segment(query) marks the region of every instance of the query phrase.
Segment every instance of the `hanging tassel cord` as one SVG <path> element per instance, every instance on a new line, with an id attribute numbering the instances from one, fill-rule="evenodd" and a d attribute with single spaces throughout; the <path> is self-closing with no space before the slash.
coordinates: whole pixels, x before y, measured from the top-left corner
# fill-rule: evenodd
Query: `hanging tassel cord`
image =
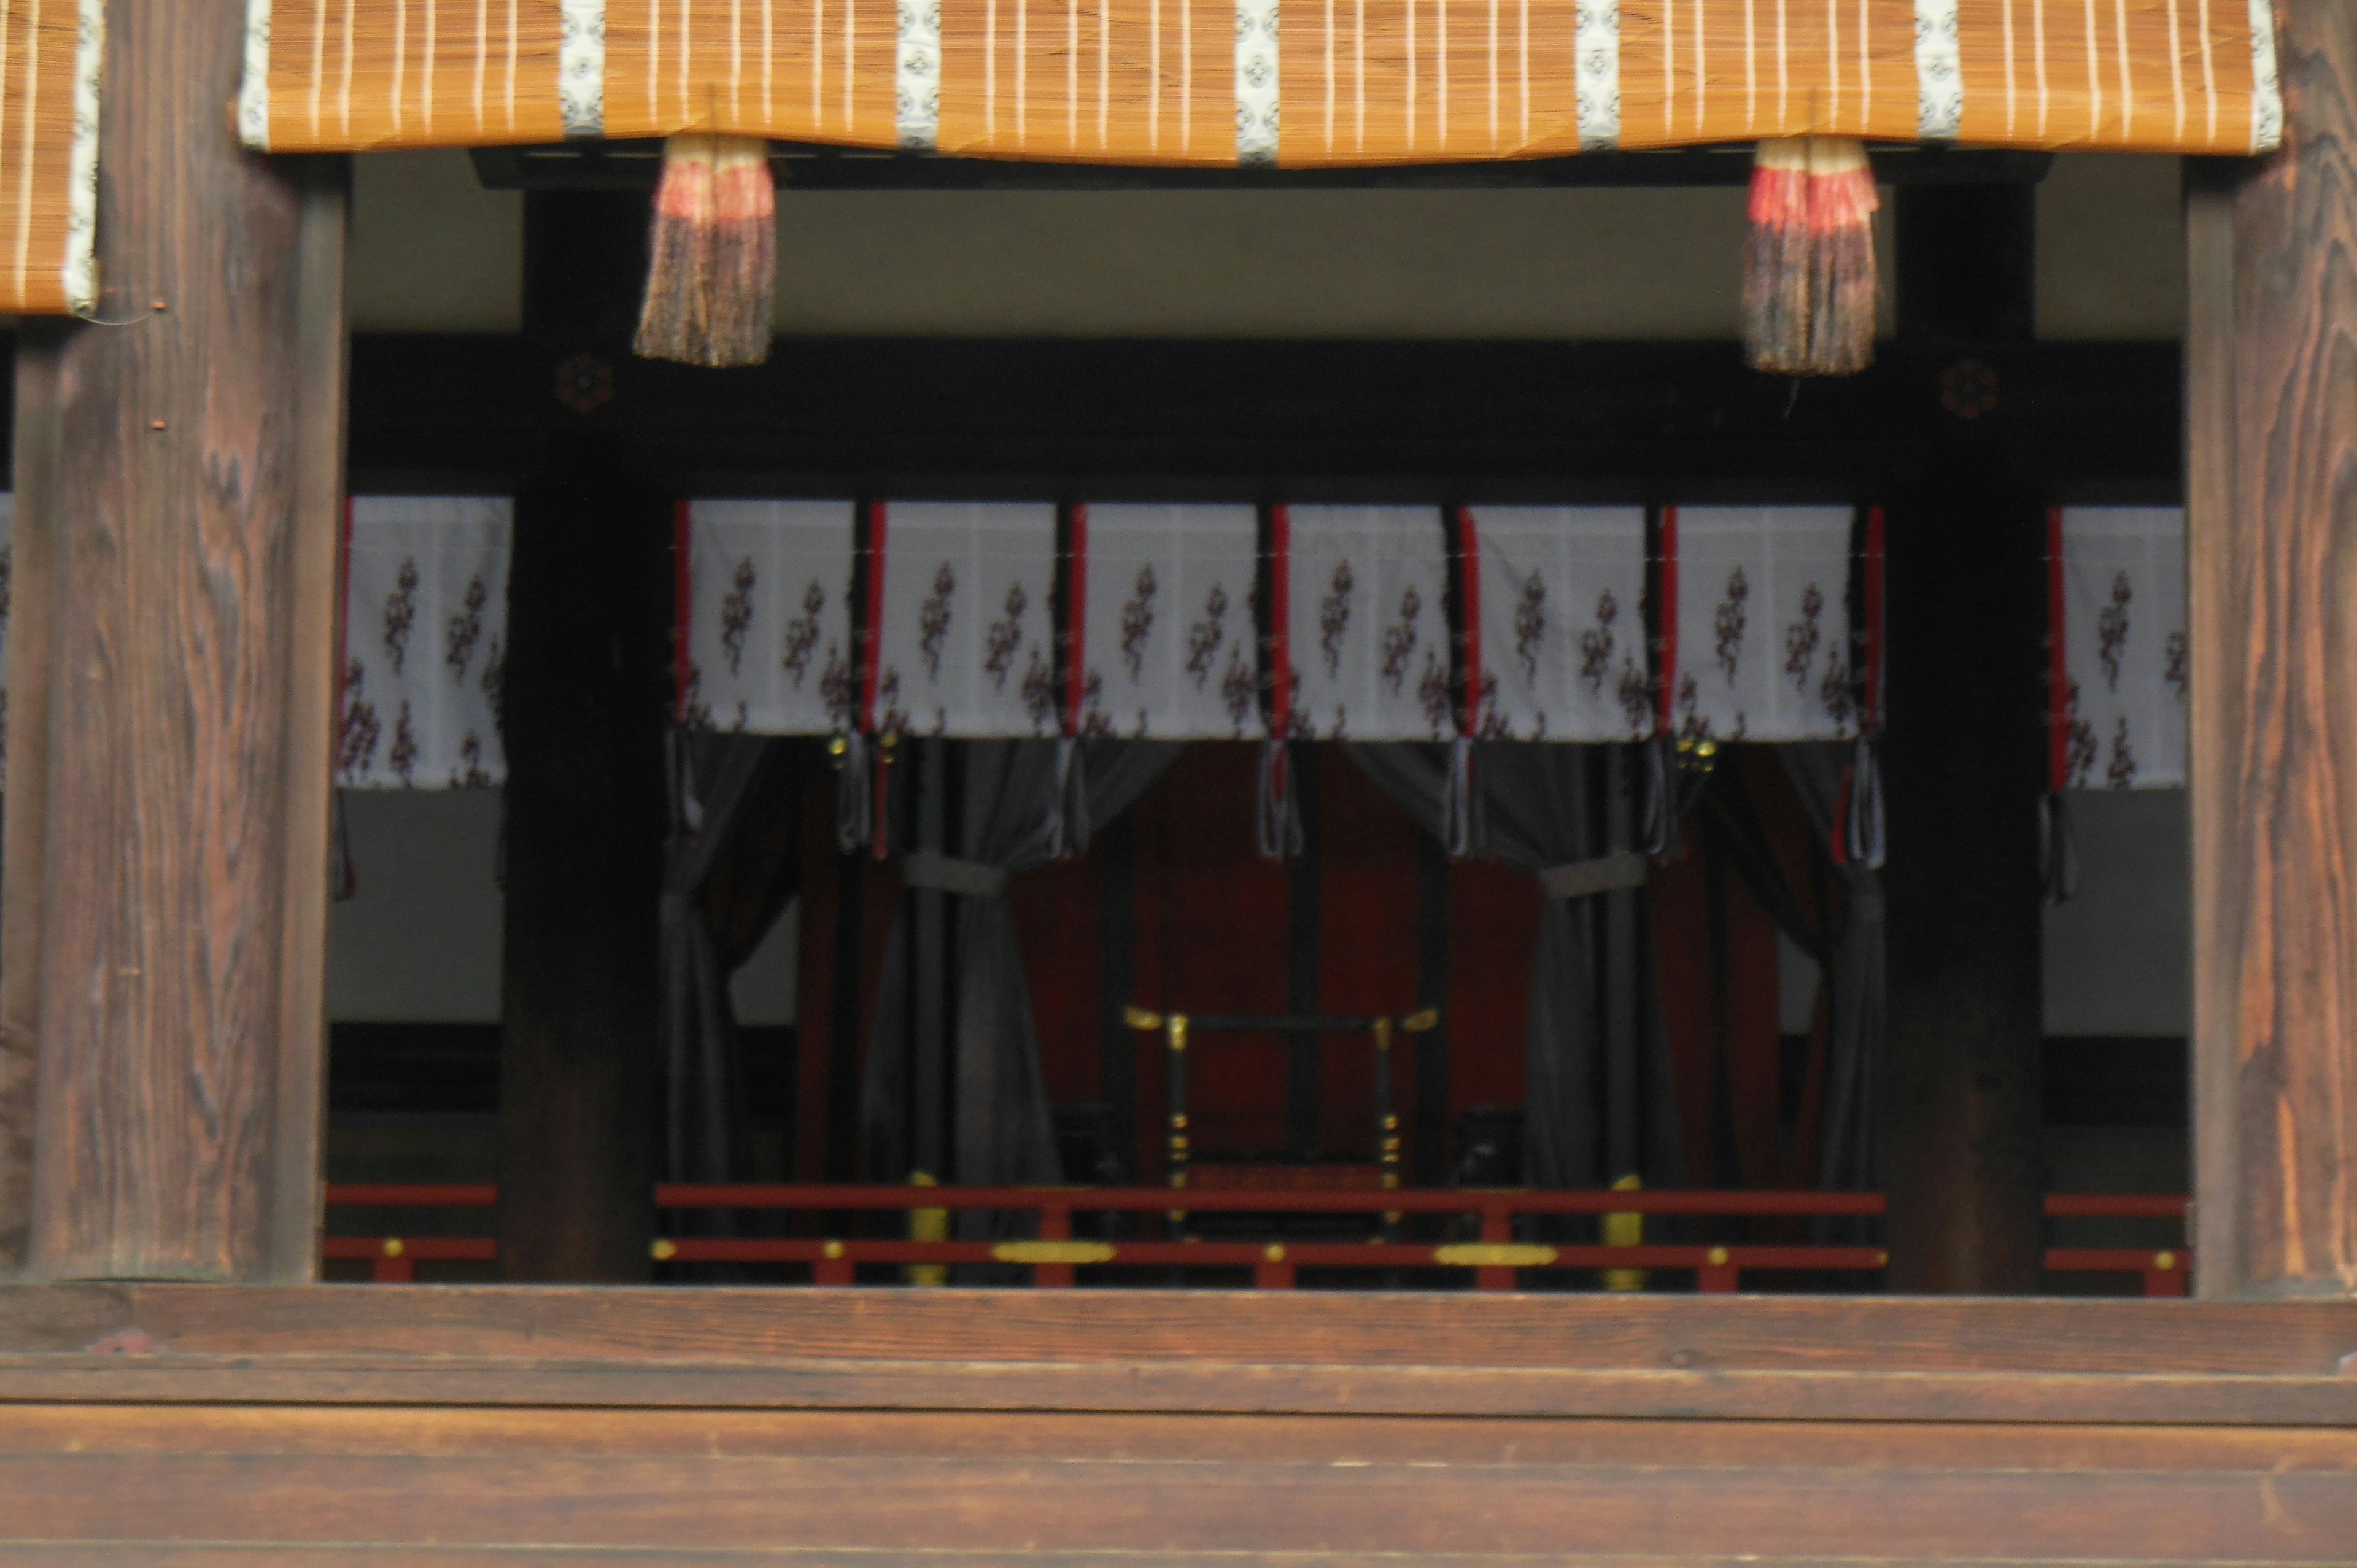
<path id="1" fill-rule="evenodd" d="M 1470 737 L 1460 736 L 1450 741 L 1441 795 L 1442 840 L 1445 850 L 1449 858 L 1462 860 L 1474 854 L 1483 837 L 1480 806 L 1474 773 L 1474 743 Z"/>
<path id="2" fill-rule="evenodd" d="M 1306 841 L 1295 791 L 1288 742 L 1273 738 L 1264 741 L 1259 767 L 1256 795 L 1255 827 L 1258 852 L 1264 859 L 1287 862 L 1299 859 L 1306 851 Z"/>
<path id="3" fill-rule="evenodd" d="M 1057 742 L 1054 781 L 1049 800 L 1046 830 L 1049 857 L 1060 861 L 1085 854 L 1093 833 L 1088 808 L 1085 764 L 1077 738 L 1063 736 Z"/>
<path id="4" fill-rule="evenodd" d="M 1870 736 L 1862 733 L 1857 739 L 1845 782 L 1841 828 L 1843 856 L 1836 858 L 1867 870 L 1881 870 L 1887 858 L 1887 826 L 1878 746 Z"/>
<path id="5" fill-rule="evenodd" d="M 1878 288 L 1872 222 L 1879 199 L 1862 142 L 1847 137 L 1783 137 L 1760 143 L 1750 190 L 1745 267 L 1746 338 L 1749 360 L 1759 371 L 1796 376 L 1852 374 L 1872 361 Z"/>
<path id="6" fill-rule="evenodd" d="M 2041 797 L 2040 804 L 2040 874 L 2045 903 L 2052 907 L 2066 903 L 2075 896 L 2079 871 L 2075 837 L 2070 815 L 2067 792 L 2057 789 Z"/>
<path id="7" fill-rule="evenodd" d="M 770 353 L 776 275 L 775 188 L 766 140 L 687 133 L 666 139 L 662 178 L 654 202 L 648 280 L 633 350 L 640 356 L 719 369 L 763 363 Z"/>

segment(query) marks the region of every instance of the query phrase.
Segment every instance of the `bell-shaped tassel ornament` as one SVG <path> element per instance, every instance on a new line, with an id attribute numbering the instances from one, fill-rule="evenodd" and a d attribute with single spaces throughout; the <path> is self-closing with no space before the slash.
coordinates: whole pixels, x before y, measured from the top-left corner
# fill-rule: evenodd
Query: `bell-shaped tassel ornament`
<path id="1" fill-rule="evenodd" d="M 747 366 L 765 362 L 770 351 L 775 285 L 775 190 L 766 140 L 749 137 L 684 133 L 666 139 L 661 184 L 655 199 L 647 289 L 633 349 L 639 356 L 710 367 Z"/>
<path id="2" fill-rule="evenodd" d="M 1758 149 L 1750 192 L 1745 282 L 1747 352 L 1755 370 L 1789 375 L 1838 375 L 1859 371 L 1871 363 L 1878 298 L 1872 221 L 1879 199 L 1862 142 L 1850 137 L 1805 136 L 1763 140 Z"/>

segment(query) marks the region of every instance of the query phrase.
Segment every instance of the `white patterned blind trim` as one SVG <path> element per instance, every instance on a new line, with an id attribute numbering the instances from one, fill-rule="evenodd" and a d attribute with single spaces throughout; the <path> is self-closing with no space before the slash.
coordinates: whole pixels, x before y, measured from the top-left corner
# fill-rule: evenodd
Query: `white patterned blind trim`
<path id="1" fill-rule="evenodd" d="M 1279 122 L 1279 0 L 1235 0 L 1235 48 L 1236 156 L 1241 165 L 1273 165 L 1277 161 Z"/>
<path id="2" fill-rule="evenodd" d="M 606 0 L 562 0 L 560 45 L 558 56 L 557 93 L 564 134 L 568 139 L 595 138 L 604 134 L 606 51 Z"/>
<path id="3" fill-rule="evenodd" d="M 1915 0 L 1915 58 L 1918 91 L 1918 135 L 1924 141 L 1950 141 L 1960 136 L 1964 113 L 1964 81 L 1962 70 L 1957 0 Z"/>
<path id="4" fill-rule="evenodd" d="M 895 124 L 899 145 L 905 149 L 929 151 L 937 146 L 942 66 L 941 0 L 898 0 L 895 66 Z"/>

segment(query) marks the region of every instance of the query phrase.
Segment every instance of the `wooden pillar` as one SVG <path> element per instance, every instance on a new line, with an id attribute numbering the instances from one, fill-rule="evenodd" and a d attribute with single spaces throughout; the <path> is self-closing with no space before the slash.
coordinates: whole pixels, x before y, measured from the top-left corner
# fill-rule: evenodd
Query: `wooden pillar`
<path id="1" fill-rule="evenodd" d="M 527 196 L 525 336 L 545 354 L 552 393 L 571 398 L 537 473 L 517 494 L 503 713 L 507 753 L 500 1252 L 509 1280 L 626 1282 L 649 1276 L 660 1113 L 658 918 L 667 811 L 662 731 L 671 701 L 672 498 L 630 473 L 628 451 L 606 421 L 646 372 L 625 358 L 645 258 L 646 198 L 628 192 L 536 192 Z"/>
<path id="2" fill-rule="evenodd" d="M 1999 410 L 1971 422 L 1952 418 L 1920 488 L 1892 499 L 1888 524 L 1889 725 L 1883 753 L 1887 790 L 1889 1054 L 1881 1141 L 1889 1201 L 1890 1288 L 1909 1292 L 2031 1292 L 2041 1283 L 2039 1058 L 2042 1043 L 2038 802 L 2045 782 L 2041 691 L 2045 603 L 2040 498 L 2008 478 L 2001 389 Z M 2026 187 L 1910 187 L 1897 204 L 1900 335 L 1967 360 L 2029 333 L 2034 190 Z"/>
<path id="3" fill-rule="evenodd" d="M 2287 151 L 2261 165 L 2237 161 L 2192 168 L 2188 202 L 2190 288 L 2187 362 L 2197 1286 L 2208 1297 L 2357 1294 L 2357 14 L 2342 0 L 2277 0 Z"/>
<path id="4" fill-rule="evenodd" d="M 228 112 L 241 70 L 243 0 L 111 4 L 97 222 L 102 317 L 134 326 L 28 325 L 18 371 L 16 538 L 0 1006 L 0 1247 L 19 1237 L 33 1277 L 296 1282 L 314 1275 L 318 1223 L 327 870 L 345 386 L 343 160 L 257 159 L 233 145 Z"/>

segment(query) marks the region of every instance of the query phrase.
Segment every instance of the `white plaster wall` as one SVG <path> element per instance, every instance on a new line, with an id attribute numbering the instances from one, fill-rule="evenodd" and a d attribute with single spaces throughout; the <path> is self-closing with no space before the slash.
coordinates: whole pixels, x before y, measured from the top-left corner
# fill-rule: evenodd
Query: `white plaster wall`
<path id="1" fill-rule="evenodd" d="M 328 1015 L 339 1021 L 492 1022 L 500 1017 L 503 899 L 495 879 L 501 800 L 497 790 L 449 791 L 346 790 L 341 793 L 358 889 L 355 897 L 330 906 Z M 795 1019 L 798 910 L 790 908 L 734 981 L 733 994 L 741 1022 L 759 1025 L 791 1024 Z"/>
<path id="2" fill-rule="evenodd" d="M 2187 279 L 2179 157 L 2162 156 L 2077 154 L 2060 156 L 2038 195 L 2037 332 L 2049 339 L 2162 339 L 2183 336 Z"/>

